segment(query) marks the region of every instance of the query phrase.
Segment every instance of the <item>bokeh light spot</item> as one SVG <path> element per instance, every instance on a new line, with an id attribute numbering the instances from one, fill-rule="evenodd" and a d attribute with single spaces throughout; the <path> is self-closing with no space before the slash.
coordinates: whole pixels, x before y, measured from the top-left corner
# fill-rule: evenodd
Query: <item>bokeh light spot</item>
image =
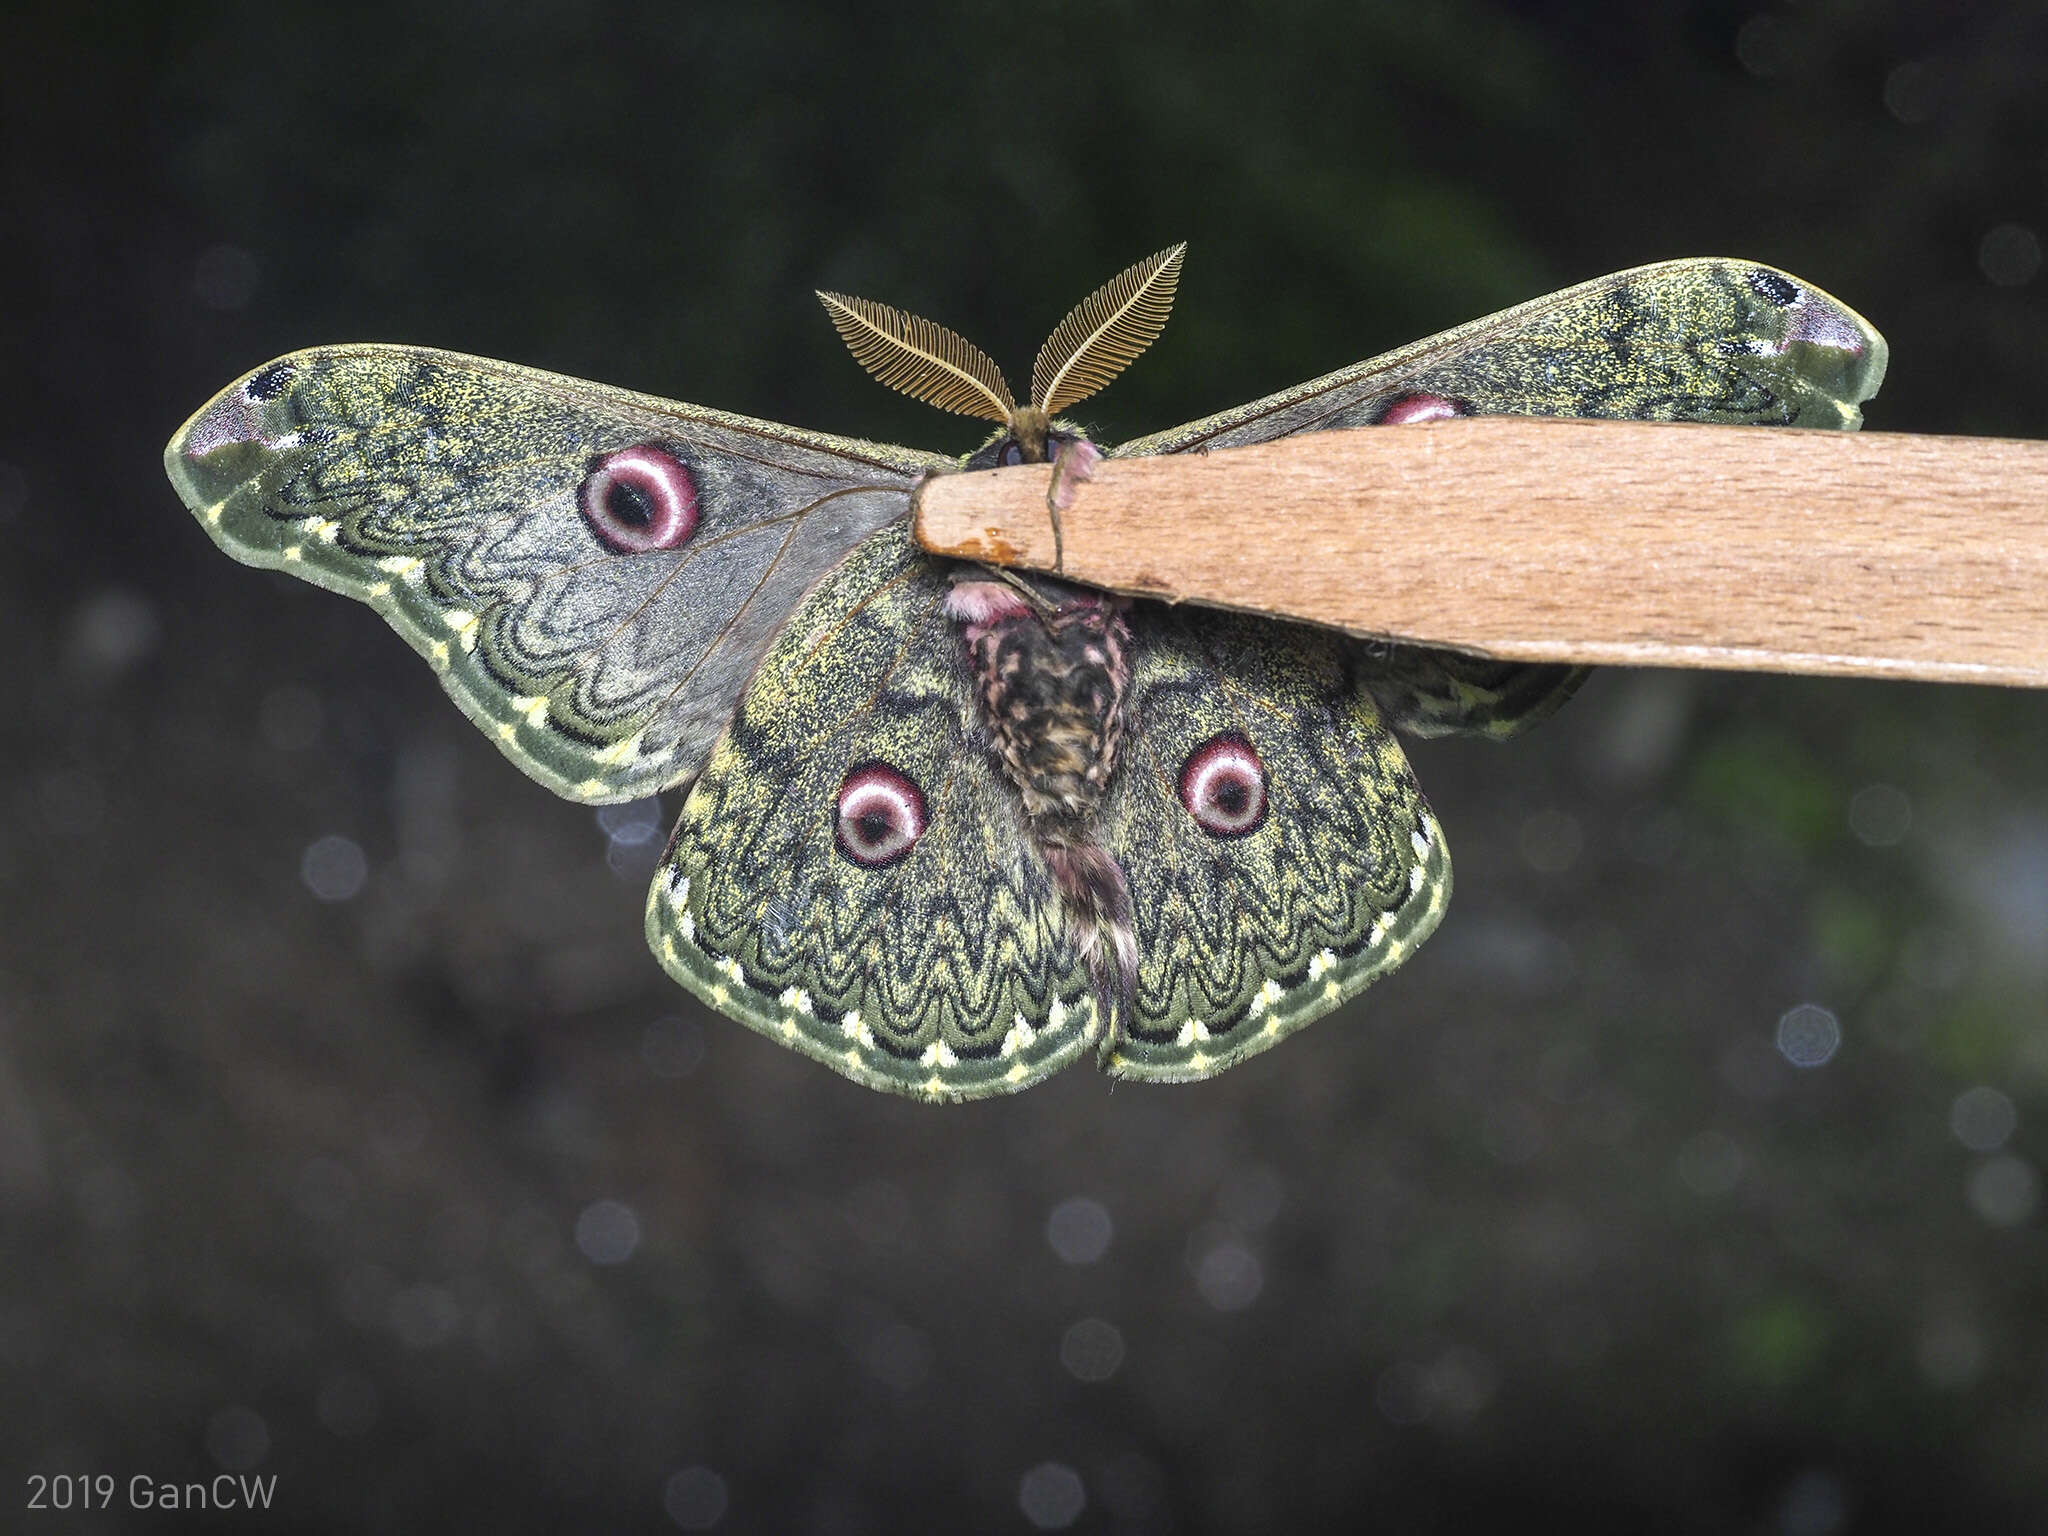
<path id="1" fill-rule="evenodd" d="M 1846 1492 L 1839 1478 L 1823 1470 L 1809 1469 L 1796 1475 L 1787 1487 L 1779 1506 L 1778 1527 L 1781 1536 L 1832 1536 L 1843 1527 L 1849 1510 Z"/>
<path id="2" fill-rule="evenodd" d="M 622 1264 L 632 1257 L 641 1240 L 640 1223 L 632 1208 L 614 1199 L 601 1199 L 589 1205 L 579 1214 L 575 1226 L 575 1241 L 578 1248 L 592 1263 L 607 1267 Z"/>
<path id="3" fill-rule="evenodd" d="M 308 845 L 301 856 L 300 872 L 303 883 L 318 899 L 328 902 L 348 901 L 360 894 L 369 877 L 367 859 L 361 847 L 350 839 L 337 835 L 327 835 Z"/>
<path id="4" fill-rule="evenodd" d="M 265 1420 L 251 1408 L 240 1404 L 221 1409 L 210 1417 L 205 1429 L 204 1440 L 206 1451 L 218 1465 L 230 1472 L 249 1471 L 262 1463 L 271 1450 L 271 1437 Z"/>
<path id="5" fill-rule="evenodd" d="M 711 1530 L 722 1522 L 730 1505 L 726 1480 L 708 1467 L 693 1465 L 678 1470 L 667 1479 L 663 1491 L 663 1507 L 669 1518 L 678 1528 L 689 1531 Z"/>
<path id="6" fill-rule="evenodd" d="M 2044 255 L 2039 237 L 2033 229 L 2016 223 L 2003 223 L 1989 230 L 1980 241 L 1978 259 L 1980 269 L 1991 282 L 2002 287 L 2019 287 L 2028 283 L 2039 273 Z"/>
<path id="7" fill-rule="evenodd" d="M 638 884 L 650 877 L 665 847 L 659 799 L 651 798 L 602 808 L 597 815 L 599 826 L 606 833 L 605 862 L 614 875 L 629 883 Z"/>
<path id="8" fill-rule="evenodd" d="M 1980 1218 L 1990 1225 L 2003 1228 L 2016 1227 L 2026 1222 L 2037 1208 L 2040 1192 L 2040 1177 L 2030 1163 L 2014 1155 L 2006 1154 L 1987 1159 L 1970 1174 L 1967 1189 L 1969 1202 Z"/>
<path id="9" fill-rule="evenodd" d="M 2018 1121 L 2017 1110 L 2011 1098 L 1995 1088 L 1979 1085 L 1957 1095 L 1950 1106 L 1949 1123 L 1952 1133 L 1963 1146 L 1975 1152 L 1988 1153 L 1999 1151 L 2016 1130 Z"/>
<path id="10" fill-rule="evenodd" d="M 1939 99 L 1938 82 L 1932 69 L 1923 61 L 1909 61 L 1893 68 L 1887 75 L 1882 90 L 1882 100 L 1887 111 L 1898 121 L 1909 125 L 1926 122 L 1935 115 Z"/>
<path id="11" fill-rule="evenodd" d="M 1680 1180 L 1695 1193 L 1708 1198 L 1730 1193 L 1741 1181 L 1747 1169 L 1748 1158 L 1738 1143 L 1722 1132 L 1708 1129 L 1690 1138 L 1680 1147 L 1675 1167 Z"/>
<path id="12" fill-rule="evenodd" d="M 71 614 L 65 638 L 65 659 L 70 669 L 96 683 L 112 682 L 154 653 L 161 640 L 161 627 L 155 603 L 145 594 L 125 587 L 106 587 L 86 597 Z"/>
<path id="13" fill-rule="evenodd" d="M 1196 1229 L 1187 1240 L 1186 1259 L 1198 1292 L 1216 1310 L 1226 1312 L 1242 1311 L 1256 1300 L 1264 1285 L 1263 1267 L 1257 1255 L 1242 1241 L 1240 1231 L 1229 1223 L 1211 1222 Z"/>
<path id="14" fill-rule="evenodd" d="M 1736 34 L 1734 49 L 1738 61 L 1749 74 L 1763 79 L 1782 72 L 1791 61 L 1795 40 L 1790 23 L 1774 13 L 1760 12 L 1746 20 Z"/>
<path id="15" fill-rule="evenodd" d="M 1788 1011 L 1780 1018 L 1776 1033 L 1777 1048 L 1789 1063 L 1803 1069 L 1818 1068 L 1831 1060 L 1839 1048 L 1842 1036 L 1839 1021 L 1830 1010 L 1815 1004 L 1801 1004 Z"/>
<path id="16" fill-rule="evenodd" d="M 1086 1197 L 1074 1197 L 1062 1202 L 1051 1212 L 1046 1225 L 1046 1239 L 1059 1258 L 1070 1265 L 1086 1265 L 1098 1262 L 1107 1253 L 1113 1234 L 1113 1225 L 1109 1212 L 1100 1202 Z"/>
<path id="17" fill-rule="evenodd" d="M 1085 1488 L 1077 1471 L 1063 1463 L 1048 1461 L 1032 1466 L 1019 1480 L 1018 1503 L 1027 1520 L 1038 1530 L 1063 1530 L 1074 1524 L 1086 1507 Z"/>
<path id="18" fill-rule="evenodd" d="M 1062 1366 L 1076 1379 L 1088 1382 L 1106 1381 L 1115 1375 L 1122 1365 L 1126 1351 L 1123 1333 L 1104 1319 L 1089 1317 L 1076 1322 L 1065 1331 L 1059 1348 Z"/>
<path id="19" fill-rule="evenodd" d="M 633 801 L 599 807 L 594 814 L 598 825 L 612 843 L 632 847 L 644 845 L 659 835 L 661 828 L 661 808 L 658 796 Z"/>

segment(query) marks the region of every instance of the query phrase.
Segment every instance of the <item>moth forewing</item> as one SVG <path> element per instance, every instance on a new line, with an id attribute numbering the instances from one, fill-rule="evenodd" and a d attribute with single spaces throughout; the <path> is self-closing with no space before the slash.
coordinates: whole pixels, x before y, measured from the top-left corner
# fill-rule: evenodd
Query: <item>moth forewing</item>
<path id="1" fill-rule="evenodd" d="M 1302 432 L 1426 419 L 1429 414 L 1500 414 L 1854 428 L 1883 379 L 1889 351 L 1881 334 L 1857 312 L 1803 280 L 1757 262 L 1729 258 L 1687 258 L 1612 273 L 1411 343 L 1231 409 L 1116 446 L 1115 455 L 1172 453 L 1264 442 Z"/>
<path id="2" fill-rule="evenodd" d="M 941 456 L 820 434 L 484 359 L 415 347 L 357 344 L 298 351 L 250 372 L 198 411 L 165 448 L 167 475 L 210 538 L 238 561 L 281 570 L 370 604 L 429 663 L 461 709 L 510 760 L 556 793 L 591 804 L 637 799 L 695 776 L 774 633 L 797 602 L 862 540 L 902 517 L 918 480 L 954 462 Z"/>

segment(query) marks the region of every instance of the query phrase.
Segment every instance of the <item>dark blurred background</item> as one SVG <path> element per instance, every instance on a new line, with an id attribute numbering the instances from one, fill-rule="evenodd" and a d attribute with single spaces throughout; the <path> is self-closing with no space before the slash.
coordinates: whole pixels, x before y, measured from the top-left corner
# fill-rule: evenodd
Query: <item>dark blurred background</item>
<path id="1" fill-rule="evenodd" d="M 1757 4 L 1132 5 L 273 4 L 11 8 L 4 43 L 0 471 L 0 1248 L 0 1502 L 25 1506 L 36 1474 L 113 1474 L 117 1508 L 37 1528 L 124 1529 L 129 1483 L 275 1473 L 274 1512 L 211 1522 L 310 1531 L 647 1527 L 845 1533 L 930 1529 L 1196 1532 L 1502 1525 L 1800 1535 L 2048 1527 L 2048 782 L 2048 696 L 1953 687 L 1610 671 L 1528 740 L 1412 749 L 1457 857 L 1458 896 L 1440 936 L 1351 1009 L 1207 1085 L 1114 1090 L 1080 1069 L 1011 1101 L 935 1110 L 877 1096 L 697 1008 L 664 979 L 639 936 L 657 818 L 559 803 L 502 761 L 370 611 L 221 557 L 164 482 L 160 445 L 217 387 L 275 353 L 321 341 L 391 338 L 472 351 L 813 427 L 962 450 L 978 429 L 876 388 L 845 355 L 810 290 L 872 295 L 959 328 L 1018 374 L 1068 304 L 1139 256 L 1190 241 L 1176 318 L 1146 359 L 1090 408 L 1104 440 L 1162 428 L 1593 274 L 1672 255 L 1737 254 L 1788 267 L 1864 312 L 1893 344 L 1873 429 L 2043 436 L 2048 424 L 2048 25 L 2037 5 Z"/>

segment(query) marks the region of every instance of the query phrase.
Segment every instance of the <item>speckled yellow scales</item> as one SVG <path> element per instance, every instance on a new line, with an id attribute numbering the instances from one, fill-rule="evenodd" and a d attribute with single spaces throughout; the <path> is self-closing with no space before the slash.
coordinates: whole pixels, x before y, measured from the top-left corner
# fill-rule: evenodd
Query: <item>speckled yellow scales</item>
<path id="1" fill-rule="evenodd" d="M 898 524 L 863 544 L 834 578 L 814 591 L 783 629 L 687 800 L 646 908 L 649 943 L 678 980 L 722 1010 L 865 1083 L 950 1099 L 1014 1088 L 1063 1066 L 1094 1043 L 1102 1024 L 1081 966 L 1066 943 L 1051 880 L 1029 837 L 1021 808 L 982 746 L 954 629 L 941 612 L 948 583 Z M 916 790 L 926 830 L 896 859 L 862 861 L 844 854 L 835 813 L 843 783 L 864 764 L 883 764 Z"/>
<path id="2" fill-rule="evenodd" d="M 600 804 L 643 797 L 692 777 L 788 610 L 862 539 L 903 515 L 918 478 L 956 461 L 909 450 L 816 434 L 482 359 L 409 347 L 360 345 L 313 349 L 276 360 L 219 394 L 180 431 L 165 454 L 171 481 L 227 553 L 369 602 L 431 663 L 456 703 L 516 763 L 559 795 Z"/>
<path id="3" fill-rule="evenodd" d="M 1161 611 L 1133 675 L 1133 732 L 1121 779 L 1104 808 L 1105 844 L 1128 874 L 1140 947 L 1132 1006 L 1103 1063 L 1113 1075 L 1167 1081 L 1205 1078 L 1327 1012 L 1396 966 L 1434 930 L 1449 901 L 1452 871 L 1443 836 L 1344 641 L 1329 632 L 1192 610 Z M 1245 747 L 1255 751 L 1265 782 L 1263 816 L 1235 836 L 1189 836 L 1181 786 L 1204 751 L 1222 765 Z"/>
<path id="4" fill-rule="evenodd" d="M 891 386 L 1005 426 L 965 461 L 807 432 L 498 363 L 402 346 L 342 346 L 293 354 L 238 380 L 185 425 L 165 453 L 172 483 L 227 552 L 371 602 L 433 665 L 451 695 L 512 760 L 559 794 L 606 802 L 688 785 L 682 815 L 647 900 L 647 935 L 665 968 L 711 1006 L 869 1086 L 942 1101 L 1013 1091 L 1087 1053 L 1113 1075 L 1172 1081 L 1210 1076 L 1328 1011 L 1411 954 L 1441 918 L 1451 890 L 1448 849 L 1388 728 L 1510 735 L 1559 706 L 1583 673 L 1379 646 L 1243 617 L 1175 610 L 930 559 L 911 545 L 903 516 L 923 475 L 1048 456 L 1079 476 L 1098 451 L 1054 411 L 1104 386 L 1160 332 L 1182 260 L 1177 246 L 1131 268 L 1079 305 L 1046 346 L 1024 407 L 986 356 L 943 328 L 864 301 L 823 296 L 857 356 Z M 1857 315 L 1795 279 L 1752 263 L 1698 259 L 1642 268 L 1574 288 L 1114 452 L 1176 452 L 1322 429 L 1473 413 L 1555 414 L 1853 427 L 1884 372 L 1884 343 Z"/>

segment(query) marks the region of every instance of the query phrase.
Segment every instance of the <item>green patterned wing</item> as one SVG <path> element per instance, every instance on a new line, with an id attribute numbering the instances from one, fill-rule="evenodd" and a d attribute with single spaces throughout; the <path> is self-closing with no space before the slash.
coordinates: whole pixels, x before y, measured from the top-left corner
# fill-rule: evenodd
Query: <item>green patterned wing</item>
<path id="1" fill-rule="evenodd" d="M 1487 414 L 1682 421 L 1853 429 L 1883 380 L 1889 353 L 1883 339 L 1861 316 L 1820 290 L 1776 269 L 1735 259 L 1699 258 L 1654 264 L 1602 277 L 1447 331 L 1243 406 L 1122 445 L 1117 455 L 1174 453 L 1262 442 L 1299 432 Z M 1422 737 L 1457 732 L 1510 736 L 1557 709 L 1584 680 L 1585 668 L 1515 664 L 1417 647 L 1381 647 L 1366 660 L 1371 684 L 1391 722 Z"/>
<path id="2" fill-rule="evenodd" d="M 1361 642 L 1357 649 L 1362 676 L 1388 722 L 1410 736 L 1428 739 L 1451 734 L 1478 735 L 1503 740 L 1516 736 L 1548 718 L 1570 700 L 1591 673 L 1590 667 L 1502 661 L 1440 648 Z"/>
<path id="3" fill-rule="evenodd" d="M 1398 966 L 1434 929 L 1450 900 L 1451 868 L 1443 834 L 1356 668 L 1353 647 L 1329 632 L 1145 603 L 1132 610 L 1131 724 L 1116 788 L 1105 807 L 1099 836 L 1125 872 L 1138 955 L 1134 994 L 1103 1065 L 1114 1076 L 1165 1081 L 1205 1078 L 1282 1039 Z"/>
<path id="4" fill-rule="evenodd" d="M 264 366 L 224 390 L 173 437 L 164 458 L 171 481 L 212 538 L 238 561 L 279 569 L 370 603 L 431 663 L 455 702 L 524 770 L 559 794 L 595 803 L 641 797 L 694 776 L 776 631 L 809 588 L 866 536 L 903 513 L 917 480 L 952 460 L 798 430 L 483 359 L 405 346 L 352 345 L 301 351 Z"/>
<path id="5" fill-rule="evenodd" d="M 1242 406 L 1118 446 L 1117 455 L 1172 453 L 1256 443 L 1308 431 L 1419 419 L 1432 398 L 1453 408 L 1437 414 L 1498 414 L 1853 428 L 1884 377 L 1888 353 L 1882 337 L 1863 318 L 1822 291 L 1776 269 L 1734 259 L 1697 258 L 1653 264 L 1602 277 L 1460 326 Z"/>
<path id="6" fill-rule="evenodd" d="M 1014 1092 L 1081 1056 L 1101 1032 L 1098 1008 L 1067 940 L 1047 868 L 1029 836 L 1016 793 L 995 768 L 960 657 L 958 632 L 942 613 L 949 585 L 939 564 L 918 553 L 901 523 L 874 535 L 809 596 L 774 643 L 687 800 L 648 899 L 647 935 L 666 970 L 712 1007 L 868 1086 L 936 1101 Z"/>

